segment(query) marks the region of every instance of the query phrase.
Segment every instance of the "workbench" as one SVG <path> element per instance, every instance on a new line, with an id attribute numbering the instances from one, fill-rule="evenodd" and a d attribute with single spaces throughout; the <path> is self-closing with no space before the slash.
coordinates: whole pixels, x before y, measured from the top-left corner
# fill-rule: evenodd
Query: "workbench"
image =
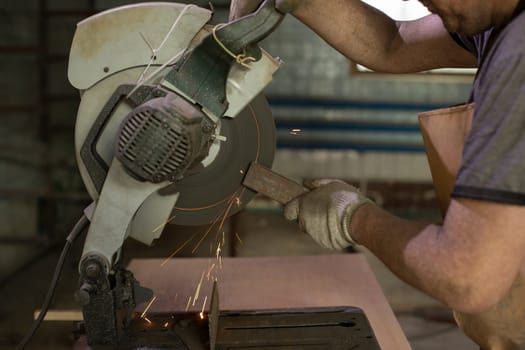
<path id="1" fill-rule="evenodd" d="M 351 306 L 364 310 L 382 350 L 403 350 L 411 348 L 373 273 L 363 254 L 345 254 L 313 256 L 210 258 L 175 258 L 168 261 L 161 259 L 136 259 L 130 263 L 129 268 L 142 285 L 152 289 L 155 294 L 155 302 L 139 304 L 139 310 L 147 309 L 147 313 L 156 313 L 193 311 L 198 312 L 208 310 L 214 277 L 218 279 L 220 309 L 231 311 L 243 310 L 296 309 L 312 307 L 328 307 Z M 199 297 L 193 302 L 196 293 Z"/>

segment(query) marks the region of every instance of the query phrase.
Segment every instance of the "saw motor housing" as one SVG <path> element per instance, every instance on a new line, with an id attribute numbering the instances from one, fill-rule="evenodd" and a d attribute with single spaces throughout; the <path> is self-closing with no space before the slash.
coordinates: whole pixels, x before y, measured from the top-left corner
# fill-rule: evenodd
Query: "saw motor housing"
<path id="1" fill-rule="evenodd" d="M 215 124 L 197 107 L 178 95 L 170 92 L 166 96 L 150 100 L 130 112 L 121 126 L 115 149 L 115 155 L 122 163 L 127 171 L 139 181 L 147 181 L 153 183 L 160 183 L 166 181 L 175 182 L 183 177 L 189 168 L 198 164 L 208 155 L 210 146 L 213 141 L 212 134 Z"/>

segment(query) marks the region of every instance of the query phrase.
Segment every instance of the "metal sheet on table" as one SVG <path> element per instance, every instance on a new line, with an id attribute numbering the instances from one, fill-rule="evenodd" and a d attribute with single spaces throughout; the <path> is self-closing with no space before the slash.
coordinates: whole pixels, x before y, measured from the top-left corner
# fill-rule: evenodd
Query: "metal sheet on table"
<path id="1" fill-rule="evenodd" d="M 212 258 L 176 258 L 161 266 L 163 259 L 145 259 L 133 260 L 129 267 L 141 284 L 153 289 L 157 298 L 148 312 L 185 312 L 190 296 L 189 311 L 200 311 L 204 307 L 207 311 L 211 294 L 214 272 L 216 272 L 219 286 L 220 305 L 222 310 L 258 310 L 315 307 L 354 306 L 364 310 L 383 350 L 397 350 L 410 349 L 409 343 L 403 333 L 364 256 L 360 254 L 346 254 L 342 255 L 244 258 L 221 258 L 222 269 L 218 269 L 219 260 Z M 201 278 L 202 282 L 197 300 L 194 304 L 194 297 Z M 206 277 L 211 269 L 210 280 Z M 206 299 L 208 305 L 203 304 Z"/>

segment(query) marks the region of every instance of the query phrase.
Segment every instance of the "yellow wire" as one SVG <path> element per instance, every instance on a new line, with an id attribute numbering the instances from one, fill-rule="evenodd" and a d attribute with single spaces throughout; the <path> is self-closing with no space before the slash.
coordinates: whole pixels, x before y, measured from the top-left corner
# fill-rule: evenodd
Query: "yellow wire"
<path id="1" fill-rule="evenodd" d="M 212 35 L 219 46 L 229 55 L 235 59 L 237 63 L 238 63 L 244 67 L 250 69 L 251 67 L 248 62 L 253 62 L 257 60 L 254 57 L 248 56 L 247 57 L 245 53 L 243 53 L 236 55 L 223 44 L 218 37 L 215 31 L 224 25 L 220 23 L 213 27 Z"/>

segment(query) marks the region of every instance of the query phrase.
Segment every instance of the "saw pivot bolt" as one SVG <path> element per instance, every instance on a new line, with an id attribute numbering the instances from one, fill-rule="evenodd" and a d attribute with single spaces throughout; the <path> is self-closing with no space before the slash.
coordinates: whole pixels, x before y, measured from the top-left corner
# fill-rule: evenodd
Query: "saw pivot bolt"
<path id="1" fill-rule="evenodd" d="M 92 263 L 91 263 L 87 266 L 85 271 L 88 278 L 96 279 L 97 278 L 100 276 L 101 270 L 100 265 L 94 262 Z"/>

